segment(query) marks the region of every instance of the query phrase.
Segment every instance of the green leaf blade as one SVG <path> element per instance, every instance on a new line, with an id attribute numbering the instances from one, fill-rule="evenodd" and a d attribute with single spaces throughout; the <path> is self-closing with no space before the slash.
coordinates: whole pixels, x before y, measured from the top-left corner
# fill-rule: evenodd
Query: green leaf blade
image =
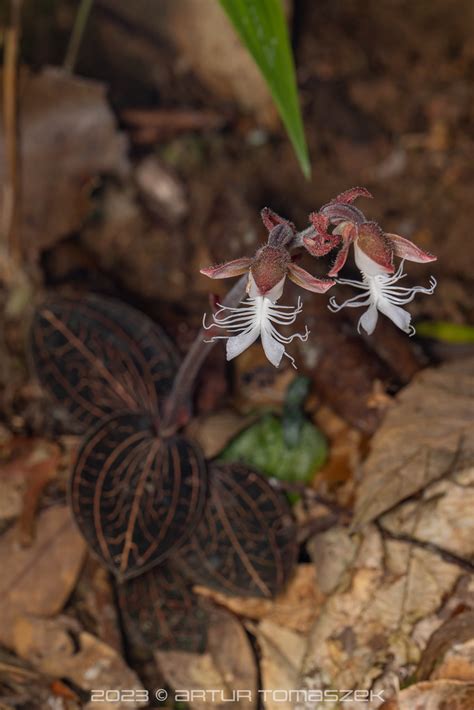
<path id="1" fill-rule="evenodd" d="M 295 69 L 286 22 L 280 0 L 219 0 L 222 6 L 265 79 L 292 143 L 302 171 L 306 178 L 310 179 L 311 169 L 298 97 Z"/>

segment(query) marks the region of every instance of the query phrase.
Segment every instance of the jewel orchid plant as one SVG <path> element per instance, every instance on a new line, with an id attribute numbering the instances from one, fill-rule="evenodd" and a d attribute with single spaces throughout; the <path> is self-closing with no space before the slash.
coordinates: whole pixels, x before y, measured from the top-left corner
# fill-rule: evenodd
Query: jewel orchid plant
<path id="1" fill-rule="evenodd" d="M 332 296 L 328 307 L 334 312 L 346 307 L 368 307 L 359 320 L 358 327 L 370 335 L 375 329 L 379 311 L 388 317 L 404 332 L 413 335 L 415 330 L 411 324 L 411 315 L 400 306 L 410 303 L 417 293 L 433 294 L 437 281 L 431 276 L 429 288 L 418 286 L 410 288 L 395 285 L 407 275 L 403 271 L 404 261 L 426 262 L 435 261 L 435 257 L 399 235 L 384 232 L 376 222 L 366 220 L 364 214 L 351 203 L 358 197 L 373 197 L 365 188 L 354 188 L 342 193 L 310 216 L 311 227 L 299 233 L 293 224 L 267 208 L 261 211 L 262 220 L 269 233 L 267 244 L 259 249 L 254 257 L 244 257 L 222 264 L 202 269 L 201 273 L 214 279 L 247 275 L 246 289 L 247 297 L 236 307 L 217 305 L 210 324 L 203 317 L 203 328 L 212 332 L 211 341 L 225 338 L 227 360 L 231 360 L 240 354 L 260 337 L 267 358 L 277 368 L 285 354 L 295 367 L 294 359 L 285 351 L 285 345 L 297 338 L 305 342 L 310 334 L 306 326 L 304 332 L 286 336 L 281 334 L 275 327 L 292 325 L 303 309 L 300 297 L 296 306 L 281 305 L 277 303 L 282 296 L 286 277 L 306 290 L 323 294 L 336 283 L 353 286 L 362 292 L 339 305 Z M 336 258 L 326 280 L 316 278 L 296 264 L 294 252 L 304 247 L 312 256 L 320 257 L 337 248 Z M 352 244 L 354 248 L 355 262 L 362 275 L 362 281 L 335 278 L 346 262 Z M 403 259 L 395 271 L 394 256 Z M 227 331 L 226 335 L 212 334 L 219 330 Z"/>

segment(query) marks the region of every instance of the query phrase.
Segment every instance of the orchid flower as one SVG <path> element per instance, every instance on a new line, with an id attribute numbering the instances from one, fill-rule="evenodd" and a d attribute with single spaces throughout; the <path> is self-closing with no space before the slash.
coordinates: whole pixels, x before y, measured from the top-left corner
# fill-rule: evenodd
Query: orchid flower
<path id="1" fill-rule="evenodd" d="M 302 310 L 301 300 L 299 297 L 296 307 L 276 304 L 282 295 L 286 277 L 305 289 L 318 293 L 325 293 L 335 282 L 329 279 L 321 280 L 314 277 L 292 261 L 290 250 L 295 243 L 296 229 L 293 225 L 267 208 L 262 211 L 262 219 L 269 232 L 268 243 L 258 250 L 253 258 L 243 257 L 224 264 L 202 269 L 201 273 L 211 278 L 228 278 L 248 273 L 247 290 L 248 297 L 242 301 L 238 308 L 231 308 L 218 304 L 218 310 L 212 315 L 212 322 L 208 325 L 204 315 L 203 326 L 206 330 L 225 329 L 228 335 L 214 335 L 210 340 L 227 339 L 226 352 L 227 360 L 231 360 L 240 354 L 260 337 L 267 358 L 277 368 L 285 354 L 295 367 L 294 359 L 285 351 L 285 345 L 297 338 L 305 342 L 310 334 L 306 326 L 304 332 L 286 336 L 279 333 L 274 325 L 292 325 Z"/>
<path id="2" fill-rule="evenodd" d="M 351 203 L 359 196 L 371 197 L 370 193 L 363 188 L 354 188 L 341 194 L 310 217 L 315 233 L 303 238 L 304 245 L 312 255 L 319 256 L 327 253 L 336 246 L 340 247 L 329 275 L 335 277 L 345 264 L 351 244 L 354 245 L 355 262 L 362 275 L 362 282 L 346 279 L 337 279 L 338 283 L 350 285 L 363 292 L 339 305 L 334 298 L 330 299 L 329 309 L 334 312 L 346 307 L 369 307 L 359 320 L 358 331 L 362 328 L 369 334 L 373 333 L 378 319 L 379 311 L 388 317 L 403 331 L 413 336 L 415 330 L 411 324 L 411 315 L 400 306 L 410 303 L 417 293 L 432 294 L 437 284 L 435 279 L 431 276 L 429 288 L 418 286 L 411 288 L 396 286 L 396 283 L 406 276 L 403 272 L 404 261 L 429 262 L 436 260 L 436 257 L 418 247 L 410 241 L 398 235 L 384 232 L 376 222 L 366 220 L 364 214 Z M 393 264 L 394 256 L 402 257 L 402 261 L 396 272 Z M 332 233 L 327 230 L 334 226 Z"/>

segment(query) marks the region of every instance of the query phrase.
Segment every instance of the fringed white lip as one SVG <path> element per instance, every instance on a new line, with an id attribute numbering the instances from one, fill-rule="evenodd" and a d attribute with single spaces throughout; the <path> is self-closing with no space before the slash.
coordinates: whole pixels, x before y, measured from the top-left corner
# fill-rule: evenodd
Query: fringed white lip
<path id="1" fill-rule="evenodd" d="M 260 337 L 265 354 L 268 359 L 275 367 L 279 366 L 283 355 L 289 358 L 296 370 L 294 358 L 286 352 L 284 345 L 290 343 L 296 338 L 306 342 L 310 333 L 306 325 L 304 334 L 297 333 L 287 337 L 280 334 L 273 324 L 284 325 L 292 325 L 302 310 L 302 303 L 299 297 L 296 307 L 277 305 L 269 298 L 262 296 L 257 296 L 245 299 L 237 309 L 219 305 L 219 309 L 212 315 L 212 324 L 206 325 L 206 314 L 203 318 L 203 327 L 207 330 L 218 327 L 236 335 L 225 335 L 212 337 L 209 342 L 219 339 L 227 339 L 226 350 L 227 361 L 233 359 L 244 351 Z"/>
<path id="2" fill-rule="evenodd" d="M 411 314 L 400 306 L 410 303 L 417 293 L 432 295 L 437 284 L 435 277 L 430 277 L 430 288 L 416 286 L 412 288 L 400 287 L 393 285 L 406 276 L 403 272 L 403 260 L 395 274 L 389 275 L 385 273 L 371 274 L 361 272 L 363 278 L 362 282 L 346 279 L 337 279 L 337 283 L 350 285 L 364 292 L 340 304 L 337 303 L 334 297 L 330 298 L 328 307 L 334 313 L 345 307 L 357 307 L 370 306 L 360 318 L 358 324 L 358 332 L 362 329 L 369 335 L 373 333 L 378 319 L 378 311 L 390 318 L 399 328 L 411 336 L 415 334 L 415 329 L 411 324 Z"/>

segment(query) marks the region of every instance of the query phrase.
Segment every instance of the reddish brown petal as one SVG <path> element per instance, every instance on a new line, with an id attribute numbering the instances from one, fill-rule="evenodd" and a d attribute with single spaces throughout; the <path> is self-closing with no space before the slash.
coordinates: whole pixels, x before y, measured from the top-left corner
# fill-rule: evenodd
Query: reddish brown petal
<path id="1" fill-rule="evenodd" d="M 341 239 L 339 235 L 329 234 L 319 234 L 315 237 L 303 237 L 303 244 L 312 256 L 320 257 L 326 255 L 340 243 Z"/>
<path id="2" fill-rule="evenodd" d="M 349 222 L 345 223 L 341 223 L 335 230 L 340 236 L 342 240 L 342 245 L 336 256 L 334 263 L 328 275 L 331 276 L 336 276 L 346 262 L 350 246 L 356 237 L 357 235 L 357 229 L 355 225 Z"/>
<path id="3" fill-rule="evenodd" d="M 335 284 L 335 281 L 328 279 L 318 279 L 314 277 L 305 270 L 293 263 L 288 266 L 288 277 L 299 286 L 307 290 L 317 293 L 325 293 L 329 288 Z"/>
<path id="4" fill-rule="evenodd" d="M 365 188 L 359 187 L 355 187 L 345 191 L 341 193 L 335 198 L 330 203 L 341 203 L 350 204 L 359 197 L 373 198 L 372 194 Z"/>
<path id="5" fill-rule="evenodd" d="M 264 224 L 268 231 L 270 231 L 276 226 L 280 224 L 288 224 L 294 233 L 296 233 L 296 229 L 295 225 L 279 215 L 269 208 L 267 206 L 261 210 L 261 217 Z"/>
<path id="6" fill-rule="evenodd" d="M 342 245 L 336 256 L 334 263 L 328 274 L 330 277 L 337 276 L 338 272 L 342 269 L 345 264 L 348 255 L 351 242 L 346 240 Z"/>
<path id="7" fill-rule="evenodd" d="M 326 234 L 329 224 L 328 218 L 321 214 L 317 212 L 310 213 L 309 219 L 316 231 L 320 234 Z"/>
<path id="8" fill-rule="evenodd" d="M 254 279 L 260 295 L 263 295 L 270 291 L 285 277 L 290 257 L 286 249 L 267 245 L 259 250 L 252 262 L 251 273 Z"/>
<path id="9" fill-rule="evenodd" d="M 385 236 L 382 230 L 376 222 L 365 222 L 360 226 L 357 241 L 357 246 L 373 261 L 388 273 L 393 273 L 393 249 L 390 242 Z"/>
<path id="10" fill-rule="evenodd" d="M 244 257 L 222 264 L 205 268 L 200 270 L 200 273 L 214 279 L 224 278 L 228 278 L 243 275 L 251 267 L 252 259 L 248 257 Z"/>
<path id="11" fill-rule="evenodd" d="M 395 234 L 387 233 L 384 236 L 390 241 L 395 255 L 399 256 L 403 259 L 407 259 L 414 262 L 430 262 L 434 261 L 438 258 L 432 254 L 421 249 L 416 245 L 407 239 Z"/>

